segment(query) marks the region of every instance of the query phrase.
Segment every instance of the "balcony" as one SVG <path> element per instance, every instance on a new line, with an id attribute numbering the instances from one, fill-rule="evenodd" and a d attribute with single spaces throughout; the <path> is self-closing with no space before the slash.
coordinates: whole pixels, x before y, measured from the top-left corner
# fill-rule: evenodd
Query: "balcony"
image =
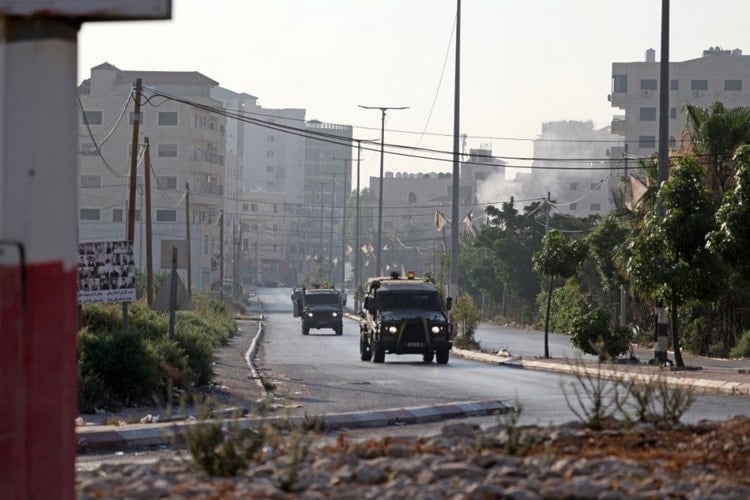
<path id="1" fill-rule="evenodd" d="M 223 166 L 224 164 L 224 156 L 214 152 L 198 150 L 194 150 L 190 156 L 190 160 L 195 161 L 202 161 L 212 163 Z"/>
<path id="2" fill-rule="evenodd" d="M 611 134 L 624 136 L 626 133 L 627 123 L 624 117 L 614 117 L 611 123 Z"/>

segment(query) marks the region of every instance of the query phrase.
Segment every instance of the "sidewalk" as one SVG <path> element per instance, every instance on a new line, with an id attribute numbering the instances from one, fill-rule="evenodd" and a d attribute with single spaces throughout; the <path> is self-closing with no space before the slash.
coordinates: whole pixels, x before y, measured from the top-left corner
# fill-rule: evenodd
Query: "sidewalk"
<path id="1" fill-rule="evenodd" d="M 583 369 L 585 373 L 594 374 L 598 371 L 605 378 L 612 379 L 624 376 L 644 381 L 657 376 L 664 377 L 670 385 L 689 388 L 701 393 L 746 396 L 750 396 L 750 360 L 726 360 L 707 358 L 690 355 L 682 355 L 687 368 L 664 367 L 649 365 L 648 360 L 653 357 L 653 352 L 643 349 L 636 349 L 635 353 L 638 357 L 636 362 L 600 363 L 590 359 L 536 358 L 524 358 L 506 355 L 485 353 L 454 348 L 453 353 L 457 356 L 481 362 L 518 368 L 570 374 L 578 373 Z M 673 352 L 668 359 L 673 360 Z"/>

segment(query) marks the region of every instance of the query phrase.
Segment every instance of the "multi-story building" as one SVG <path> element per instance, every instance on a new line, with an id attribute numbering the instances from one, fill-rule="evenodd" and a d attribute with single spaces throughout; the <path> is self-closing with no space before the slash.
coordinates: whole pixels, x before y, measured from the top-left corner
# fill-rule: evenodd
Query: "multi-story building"
<path id="1" fill-rule="evenodd" d="M 383 180 L 383 197 L 382 242 L 385 249 L 381 255 L 383 271 L 388 271 L 395 265 L 399 271 L 403 266 L 421 274 L 427 271 L 434 271 L 436 262 L 435 251 L 440 252 L 451 245 L 449 240 L 451 225 L 446 223 L 442 231 L 436 231 L 436 213 L 449 220 L 452 215 L 452 200 L 453 178 L 452 173 L 401 173 L 385 172 Z M 505 162 L 493 157 L 489 145 L 470 150 L 467 157 L 459 166 L 459 217 L 458 226 L 460 231 L 468 231 L 473 217 L 478 218 L 483 209 L 477 198 L 478 185 L 495 174 L 504 176 Z M 376 244 L 378 220 L 377 207 L 363 212 L 363 225 L 367 228 L 364 233 L 371 241 L 366 238 L 364 243 Z M 370 189 L 377 200 L 379 197 L 379 177 L 370 177 Z M 375 274 L 375 258 L 365 260 L 365 274 Z"/>
<path id="2" fill-rule="evenodd" d="M 343 247 L 342 238 L 351 238 L 350 234 L 344 235 L 346 202 L 351 192 L 352 174 L 352 127 L 348 125 L 326 123 L 316 120 L 311 120 L 305 123 L 305 153 L 303 195 L 303 203 L 300 217 L 293 230 L 297 231 L 304 243 L 299 249 L 304 252 L 304 258 L 315 257 L 325 263 L 324 267 L 330 280 L 334 282 L 340 282 L 341 266 L 345 265 L 340 254 Z"/>
<path id="3" fill-rule="evenodd" d="M 296 218 L 297 207 L 289 204 L 286 195 L 263 190 L 243 192 L 240 202 L 240 224 L 233 229 L 233 241 L 240 243 L 241 252 L 233 257 L 238 259 L 235 270 L 243 283 L 273 283 L 296 284 L 297 275 L 301 270 L 302 265 L 297 248 L 299 241 L 297 235 L 290 229 Z"/>
<path id="4" fill-rule="evenodd" d="M 124 71 L 108 63 L 91 68 L 91 76 L 82 82 L 78 90 L 81 107 L 79 162 L 79 241 L 90 241 L 125 239 L 129 203 L 135 203 L 135 248 L 136 266 L 145 269 L 144 184 L 144 159 L 139 162 L 136 200 L 128 200 L 132 135 L 134 82 L 140 77 L 144 89 L 138 141 L 141 150 L 148 137 L 150 159 L 153 250 L 154 271 L 169 268 L 172 243 L 184 245 L 189 220 L 192 287 L 198 289 L 208 288 L 217 275 L 215 263 L 219 247 L 217 221 L 224 207 L 226 119 L 219 111 L 223 104 L 209 96 L 218 82 L 196 72 Z M 217 107 L 217 113 L 164 97 L 150 98 L 154 91 L 209 107 Z M 185 209 L 186 188 L 189 184 L 190 214 Z"/>
<path id="5" fill-rule="evenodd" d="M 624 165 L 622 158 L 610 158 L 611 149 L 621 143 L 620 138 L 612 135 L 608 126 L 596 130 L 592 121 L 556 121 L 542 123 L 542 133 L 534 142 L 534 149 L 531 178 L 524 190 L 523 198 L 545 198 L 549 196 L 552 202 L 551 211 L 581 217 L 592 215 L 605 215 L 615 207 L 613 190 L 617 189 Z"/>
<path id="6" fill-rule="evenodd" d="M 685 104 L 708 108 L 715 102 L 721 102 L 728 108 L 750 105 L 750 56 L 744 56 L 740 49 L 729 50 L 713 47 L 703 52 L 702 57 L 681 62 L 669 62 L 670 81 L 669 98 L 669 143 L 671 148 L 679 147 L 685 127 L 682 110 Z M 644 62 L 617 62 L 612 64 L 612 89 L 609 99 L 613 107 L 623 110 L 624 114 L 613 117 L 611 131 L 625 138 L 622 148 L 612 151 L 613 156 L 646 157 L 657 151 L 659 94 L 659 73 L 660 63 L 656 61 L 654 49 L 648 49 Z"/>

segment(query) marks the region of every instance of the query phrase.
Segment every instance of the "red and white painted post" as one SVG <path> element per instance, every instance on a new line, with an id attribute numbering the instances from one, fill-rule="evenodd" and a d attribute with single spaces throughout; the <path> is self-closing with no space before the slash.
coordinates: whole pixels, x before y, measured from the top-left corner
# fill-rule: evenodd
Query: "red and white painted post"
<path id="1" fill-rule="evenodd" d="M 143 18 L 169 18 L 171 10 L 170 0 L 135 0 L 122 7 L 116 0 L 40 0 L 28 3 L 22 0 L 0 0 L 0 403 L 0 496 L 9 499 L 74 498 L 76 441 L 74 423 L 77 412 L 77 190 L 78 180 L 77 157 L 77 33 L 81 20 Z"/>

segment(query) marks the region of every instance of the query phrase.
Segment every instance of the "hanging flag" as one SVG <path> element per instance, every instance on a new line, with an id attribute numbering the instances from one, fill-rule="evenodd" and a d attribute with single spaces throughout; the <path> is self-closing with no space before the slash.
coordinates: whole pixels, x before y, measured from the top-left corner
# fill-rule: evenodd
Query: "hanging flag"
<path id="1" fill-rule="evenodd" d="M 383 251 L 388 251 L 390 248 L 391 247 L 387 244 L 386 243 L 383 247 Z"/>
<path id="2" fill-rule="evenodd" d="M 628 209 L 633 210 L 637 205 L 642 196 L 647 192 L 648 188 L 639 178 L 629 174 L 629 181 L 626 196 L 625 204 Z"/>
<path id="3" fill-rule="evenodd" d="M 462 221 L 467 227 L 468 232 L 473 236 L 475 236 L 475 232 L 473 226 L 473 221 L 472 217 L 473 211 L 472 209 L 464 218 Z"/>
<path id="4" fill-rule="evenodd" d="M 444 227 L 445 225 L 449 223 L 449 220 L 438 210 L 436 210 L 435 215 L 435 224 L 437 231 L 441 231 Z"/>
<path id="5" fill-rule="evenodd" d="M 347 244 L 346 247 L 346 253 L 347 255 L 351 253 L 353 249 L 350 245 Z"/>
<path id="6" fill-rule="evenodd" d="M 334 264 L 332 265 L 337 265 L 338 261 L 338 258 L 334 258 L 332 262 Z"/>

